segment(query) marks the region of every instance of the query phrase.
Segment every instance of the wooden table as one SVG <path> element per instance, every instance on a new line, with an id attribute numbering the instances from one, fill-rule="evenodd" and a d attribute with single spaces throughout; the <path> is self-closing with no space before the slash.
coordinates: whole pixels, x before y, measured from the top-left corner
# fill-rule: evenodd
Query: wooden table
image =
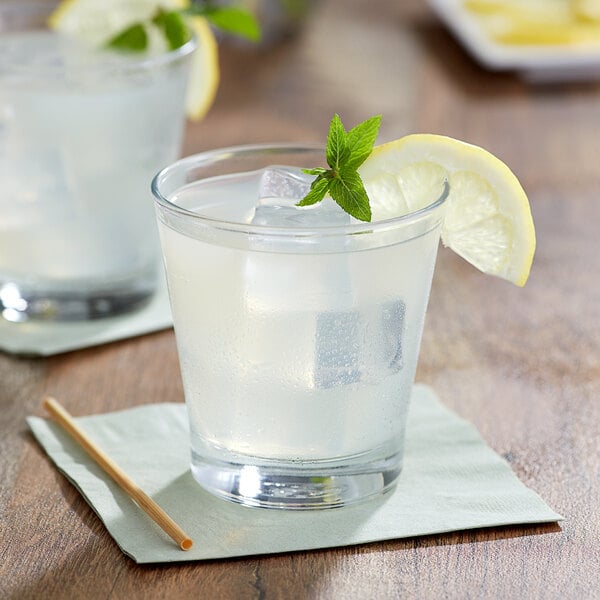
<path id="1" fill-rule="evenodd" d="M 337 598 L 451 598 L 540 599 L 599 598 L 600 408 L 600 83 L 531 87 L 512 74 L 491 74 L 477 67 L 419 0 L 321 0 L 299 35 L 267 51 L 221 46 L 223 78 L 216 104 L 204 122 L 188 126 L 184 152 L 189 153 L 223 145 L 259 141 L 323 141 L 330 116 L 337 111 L 350 126 L 375 113 L 383 113 L 382 141 L 413 131 L 441 132 L 487 147 L 512 166 L 530 195 L 539 243 L 531 277 L 524 290 L 484 275 L 442 248 L 434 280 L 417 379 L 433 386 L 448 406 L 475 424 L 490 445 L 508 460 L 517 475 L 567 519 L 559 525 L 487 529 L 310 552 L 170 566 L 137 566 L 122 554 L 78 492 L 55 470 L 28 431 L 24 418 L 40 413 L 40 398 L 49 392 L 62 400 L 75 415 L 98 413 L 146 403 L 183 400 L 172 330 L 41 360 L 0 355 L 0 598 Z"/>

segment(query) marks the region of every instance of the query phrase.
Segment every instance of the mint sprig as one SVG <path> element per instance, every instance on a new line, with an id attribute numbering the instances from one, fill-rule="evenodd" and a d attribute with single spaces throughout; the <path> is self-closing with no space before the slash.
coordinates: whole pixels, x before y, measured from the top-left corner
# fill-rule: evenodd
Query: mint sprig
<path id="1" fill-rule="evenodd" d="M 322 168 L 302 169 L 305 173 L 316 176 L 307 195 L 296 206 L 306 206 L 315 204 L 323 200 L 327 193 L 346 212 L 358 220 L 370 222 L 372 217 L 369 199 L 358 171 L 358 167 L 362 164 L 371 153 L 381 124 L 381 115 L 375 116 L 368 119 L 347 132 L 338 114 L 335 114 L 330 124 L 326 147 L 326 158 L 329 169 Z"/>
<path id="2" fill-rule="evenodd" d="M 261 34 L 260 26 L 256 18 L 250 12 L 235 6 L 216 6 L 212 0 L 196 0 L 187 9 L 179 10 L 158 8 L 156 12 L 147 20 L 134 23 L 107 40 L 106 47 L 127 52 L 142 52 L 147 50 L 149 42 L 148 29 L 153 26 L 158 28 L 165 37 L 169 50 L 174 50 L 182 46 L 191 39 L 191 33 L 184 19 L 188 15 L 203 16 L 215 27 L 224 31 L 256 42 L 260 40 Z"/>

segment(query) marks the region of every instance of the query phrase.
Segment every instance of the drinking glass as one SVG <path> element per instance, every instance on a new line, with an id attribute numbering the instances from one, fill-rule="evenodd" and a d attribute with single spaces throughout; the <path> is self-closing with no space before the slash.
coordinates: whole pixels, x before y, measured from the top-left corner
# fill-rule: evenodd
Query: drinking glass
<path id="1" fill-rule="evenodd" d="M 46 25 L 51 9 L 47 3 L 11 2 L 0 4 L 0 219 L 0 315 L 7 321 L 92 319 L 124 313 L 145 305 L 156 287 L 160 251 L 148 185 L 156 171 L 178 158 L 184 126 L 184 102 L 190 59 L 197 46 L 193 40 L 175 51 L 149 56 L 120 53 L 103 49 L 93 49 L 48 30 Z"/>
<path id="2" fill-rule="evenodd" d="M 191 472 L 200 485 L 217 496 L 251 506 L 297 509 L 336 507 L 377 496 L 393 487 L 401 470 L 405 424 L 448 188 L 446 183 L 427 207 L 405 216 L 374 223 L 353 222 L 328 199 L 307 212 L 277 198 L 297 194 L 294 166 L 315 167 L 322 163 L 325 151 L 317 146 L 256 145 L 216 150 L 185 158 L 162 170 L 152 183 L 191 432 Z"/>

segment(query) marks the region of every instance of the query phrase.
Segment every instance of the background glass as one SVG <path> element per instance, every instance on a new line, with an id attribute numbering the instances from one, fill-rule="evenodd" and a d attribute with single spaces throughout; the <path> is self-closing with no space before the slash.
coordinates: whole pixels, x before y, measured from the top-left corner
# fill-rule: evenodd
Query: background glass
<path id="1" fill-rule="evenodd" d="M 183 134 L 185 93 L 191 53 L 196 49 L 193 40 L 174 52 L 148 57 L 91 49 L 47 31 L 46 22 L 52 8 L 42 3 L 14 2 L 0 4 L 0 312 L 5 320 L 17 322 L 32 319 L 73 320 L 110 316 L 135 309 L 146 303 L 155 289 L 159 248 L 148 185 L 155 172 L 178 157 Z"/>
<path id="2" fill-rule="evenodd" d="M 256 171 L 270 165 L 318 166 L 324 159 L 324 150 L 313 146 L 260 145 L 219 150 L 185 158 L 159 173 L 152 184 L 168 281 L 182 375 L 191 424 L 192 472 L 199 483 L 213 494 L 248 505 L 299 509 L 341 506 L 383 493 L 394 485 L 401 470 L 405 423 L 437 249 L 447 184 L 427 208 L 407 216 L 378 223 L 361 223 L 325 227 L 294 223 L 273 227 L 252 223 L 260 176 Z"/>

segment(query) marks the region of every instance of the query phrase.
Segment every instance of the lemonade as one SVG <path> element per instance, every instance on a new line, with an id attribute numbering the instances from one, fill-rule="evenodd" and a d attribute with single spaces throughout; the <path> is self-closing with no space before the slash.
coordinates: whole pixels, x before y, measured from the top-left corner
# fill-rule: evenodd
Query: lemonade
<path id="1" fill-rule="evenodd" d="M 0 307 L 4 319 L 22 321 L 32 318 L 69 319 L 92 318 L 128 311 L 145 302 L 154 290 L 158 255 L 158 240 L 148 192 L 149 181 L 157 170 L 177 157 L 182 139 L 186 85 L 190 57 L 195 47 L 193 41 L 176 51 L 165 54 L 133 56 L 88 47 L 80 42 L 44 29 L 22 30 L 12 27 L 0 35 L 0 181 L 3 191 L 0 201 Z M 4 9 L 10 14 L 21 7 Z M 39 21 L 46 11 L 35 15 Z M 25 2 L 22 17 L 29 5 Z"/>
<path id="2" fill-rule="evenodd" d="M 330 122 L 326 148 L 311 146 L 262 145 L 227 148 L 188 157 L 160 171 L 152 183 L 191 429 L 192 473 L 200 485 L 217 496 L 250 506 L 299 509 L 340 507 L 380 495 L 394 488 L 402 468 L 404 431 L 439 238 L 478 269 L 521 286 L 527 281 L 535 249 L 535 233 L 528 200 L 516 176 L 501 160 L 482 148 L 437 134 L 414 134 L 375 147 L 381 116 L 373 116 L 347 131 L 337 113 Z"/>
<path id="3" fill-rule="evenodd" d="M 330 199 L 313 207 L 295 208 L 308 186 L 300 170 L 289 167 L 259 168 L 274 160 L 315 161 L 314 149 L 274 147 L 237 148 L 193 157 L 168 168 L 155 181 L 159 227 L 169 285 L 183 380 L 191 425 L 192 471 L 199 482 L 214 493 L 245 504 L 294 508 L 344 505 L 379 494 L 394 484 L 400 471 L 405 421 L 437 249 L 447 189 L 443 180 L 429 199 L 428 208 L 403 219 L 364 224 L 350 218 Z M 210 177 L 210 169 L 230 170 L 228 175 Z"/>

